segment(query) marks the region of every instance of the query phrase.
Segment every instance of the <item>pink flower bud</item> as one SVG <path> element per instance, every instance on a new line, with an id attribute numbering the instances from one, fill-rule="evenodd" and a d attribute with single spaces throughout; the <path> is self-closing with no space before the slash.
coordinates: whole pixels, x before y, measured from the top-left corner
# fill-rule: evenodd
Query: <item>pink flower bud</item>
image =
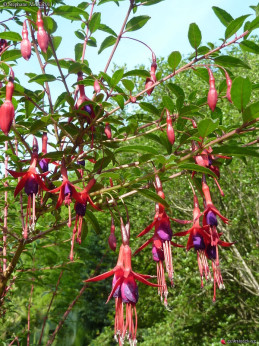
<path id="1" fill-rule="evenodd" d="M 37 21 L 36 23 L 38 28 L 37 37 L 38 43 L 42 51 L 45 53 L 47 52 L 49 38 L 47 33 L 44 29 L 43 22 L 40 9 L 39 11 L 38 9 L 37 16 Z"/>
<path id="2" fill-rule="evenodd" d="M 111 140 L 112 136 L 110 125 L 109 123 L 106 123 L 104 133 L 105 131 L 105 134 L 109 140 L 110 138 Z"/>
<path id="3" fill-rule="evenodd" d="M 94 83 L 94 91 L 97 93 L 99 93 L 101 89 L 100 86 L 99 82 L 97 81 L 99 80 L 95 80 Z"/>
<path id="4" fill-rule="evenodd" d="M 26 19 L 23 24 L 22 36 L 21 47 L 21 53 L 23 57 L 25 60 L 29 60 L 31 55 L 31 43 L 28 38 L 28 32 L 26 24 Z"/>

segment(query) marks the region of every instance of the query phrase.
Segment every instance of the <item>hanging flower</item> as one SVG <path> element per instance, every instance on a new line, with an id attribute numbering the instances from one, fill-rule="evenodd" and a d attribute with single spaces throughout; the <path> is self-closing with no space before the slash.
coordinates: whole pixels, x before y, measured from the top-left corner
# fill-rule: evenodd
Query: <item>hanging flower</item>
<path id="1" fill-rule="evenodd" d="M 32 156 L 30 166 L 27 172 L 19 172 L 13 171 L 8 169 L 7 171 L 15 178 L 23 177 L 17 185 L 14 193 L 14 197 L 24 188 L 25 193 L 28 195 L 28 200 L 26 216 L 26 222 L 23 234 L 25 240 L 28 236 L 28 221 L 32 229 L 34 228 L 36 219 L 35 210 L 35 199 L 39 189 L 39 185 L 43 191 L 49 191 L 42 179 L 44 177 L 49 173 L 47 172 L 40 174 L 37 173 L 36 168 L 38 160 L 38 145 L 37 140 L 34 136 L 33 141 Z"/>
<path id="2" fill-rule="evenodd" d="M 117 265 L 112 270 L 95 277 L 84 281 L 87 282 L 94 282 L 99 281 L 114 275 L 112 285 L 112 290 L 108 298 L 107 302 L 113 297 L 115 300 L 115 333 L 114 337 L 121 346 L 124 342 L 126 336 L 131 345 L 136 345 L 137 341 L 136 339 L 137 329 L 137 317 L 136 304 L 138 301 L 138 287 L 136 281 L 137 280 L 149 286 L 158 287 L 158 285 L 148 281 L 152 276 L 137 273 L 132 270 L 131 261 L 131 248 L 127 245 L 121 245 L 118 258 Z M 126 311 L 124 316 L 124 305 Z M 135 318 L 135 324 L 134 321 L 134 316 Z"/>

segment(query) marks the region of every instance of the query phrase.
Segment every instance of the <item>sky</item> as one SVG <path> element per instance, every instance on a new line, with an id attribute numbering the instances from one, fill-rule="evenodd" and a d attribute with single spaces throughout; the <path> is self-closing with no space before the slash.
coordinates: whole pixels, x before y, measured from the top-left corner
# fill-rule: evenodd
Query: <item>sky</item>
<path id="1" fill-rule="evenodd" d="M 247 0 L 200 0 L 196 1 L 190 0 L 166 0 L 158 4 L 151 6 L 140 6 L 135 14 L 130 16 L 147 15 L 151 18 L 144 27 L 137 31 L 129 33 L 126 35 L 143 41 L 150 46 L 158 57 L 163 57 L 167 58 L 170 53 L 175 50 L 180 51 L 183 56 L 193 51 L 188 41 L 188 30 L 190 23 L 195 22 L 199 27 L 202 33 L 202 43 L 205 44 L 209 41 L 215 43 L 219 42 L 219 38 L 223 37 L 225 28 L 220 22 L 212 10 L 212 6 L 217 6 L 224 9 L 231 14 L 234 19 L 244 14 L 252 14 L 254 18 L 254 12 L 248 5 L 255 5 L 258 3 Z M 120 66 L 126 64 L 128 69 L 132 69 L 139 64 L 149 65 L 151 57 L 150 51 L 143 45 L 132 40 L 124 39 L 120 43 L 112 61 Z M 80 22 L 63 19 L 57 19 L 58 28 L 54 35 L 63 37 L 62 43 L 57 51 L 58 58 L 74 58 L 74 45 L 81 41 L 75 36 L 74 31 L 80 27 Z M 95 11 L 101 12 L 101 18 L 102 22 L 109 26 L 118 34 L 129 5 L 129 1 L 125 0 L 121 2 L 119 8 L 115 3 L 111 2 L 95 7 Z M 101 43 L 108 34 L 100 31 L 96 31 L 93 36 L 97 39 L 97 48 L 87 46 L 86 57 L 93 72 L 97 74 L 104 69 L 112 48 L 111 46 L 105 50 L 99 55 L 97 53 Z M 34 85 L 27 83 L 28 77 L 23 75 L 24 71 L 41 73 L 36 57 L 34 55 L 28 62 L 21 58 L 18 65 L 15 69 L 16 76 L 21 80 L 23 85 L 31 89 Z M 53 98 L 64 91 L 61 83 L 57 86 L 51 83 L 50 86 L 54 93 Z M 54 68 L 50 66 L 46 68 L 46 73 L 54 73 Z M 71 86 L 75 81 L 74 75 L 68 81 Z M 81 1 L 74 0 L 73 5 L 77 6 Z M 71 1 L 64 0 L 66 4 L 71 4 Z M 111 72 L 112 63 L 107 73 Z M 17 30 L 22 30 L 19 26 Z"/>

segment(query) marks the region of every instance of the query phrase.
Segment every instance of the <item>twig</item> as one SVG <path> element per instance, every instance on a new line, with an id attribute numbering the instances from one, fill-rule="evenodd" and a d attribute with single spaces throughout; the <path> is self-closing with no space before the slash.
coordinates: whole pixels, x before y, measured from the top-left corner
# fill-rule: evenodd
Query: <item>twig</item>
<path id="1" fill-rule="evenodd" d="M 91 9 L 89 15 L 88 22 L 86 26 L 86 31 L 83 47 L 82 56 L 81 60 L 83 64 L 84 61 L 86 48 L 89 37 L 88 38 L 89 28 L 89 24 L 88 24 L 90 21 L 92 17 L 93 11 L 96 1 L 97 0 L 93 0 L 92 2 Z"/>
<path id="2" fill-rule="evenodd" d="M 43 322 L 40 338 L 38 344 L 39 346 L 41 343 L 41 342 L 43 335 L 46 323 L 50 309 L 52 305 L 54 299 L 57 293 L 57 290 L 61 279 L 63 274 L 63 269 L 60 273 L 60 274 L 58 278 L 56 286 L 51 299 L 48 307 L 46 315 Z"/>

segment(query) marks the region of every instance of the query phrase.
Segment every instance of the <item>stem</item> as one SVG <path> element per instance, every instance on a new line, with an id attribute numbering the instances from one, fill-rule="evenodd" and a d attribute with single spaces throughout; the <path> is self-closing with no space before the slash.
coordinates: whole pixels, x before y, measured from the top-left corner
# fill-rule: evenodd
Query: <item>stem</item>
<path id="1" fill-rule="evenodd" d="M 6 234 L 7 228 L 8 209 L 8 193 L 9 192 L 5 191 L 5 199 L 4 216 L 4 220 L 3 239 L 3 272 L 7 271 L 6 270 L 7 258 L 6 260 L 7 252 L 6 248 L 7 238 L 7 232 Z M 5 157 L 5 178 L 7 178 L 8 174 L 7 170 L 8 168 L 8 156 L 6 152 Z M 9 150 L 8 149 L 8 143 L 9 142 L 5 141 L 5 151 Z M 6 187 L 8 186 L 8 182 L 5 182 L 4 185 Z"/>
<path id="2" fill-rule="evenodd" d="M 27 338 L 27 346 L 31 345 L 30 344 L 30 311 L 32 299 L 33 289 L 34 289 L 34 285 L 32 283 L 31 289 L 29 301 L 28 310 L 28 326 L 27 331 L 28 329 Z"/>
<path id="3" fill-rule="evenodd" d="M 59 61 L 57 57 L 55 49 L 53 43 L 52 39 L 50 35 L 48 35 L 49 39 L 50 46 L 54 57 L 57 64 L 57 66 L 59 70 L 63 83 L 68 94 L 69 95 L 70 95 L 70 91 L 69 90 L 64 76 L 60 66 Z"/>
<path id="4" fill-rule="evenodd" d="M 88 38 L 89 27 L 89 23 L 92 17 L 93 11 L 96 1 L 97 0 L 93 0 L 89 16 L 87 25 L 85 37 L 84 42 L 82 54 L 82 59 L 81 57 L 82 64 L 84 61 L 86 48 L 89 37 Z"/>
<path id="5" fill-rule="evenodd" d="M 123 23 L 119 34 L 117 38 L 114 46 L 110 56 L 104 69 L 104 73 L 108 72 L 107 71 L 114 54 L 120 41 L 122 35 L 130 14 L 134 6 L 133 5 L 132 1 L 130 0 L 130 5 L 125 18 Z"/>
<path id="6" fill-rule="evenodd" d="M 151 47 L 147 45 L 147 44 L 142 41 L 135 38 L 127 37 L 128 36 L 124 36 L 120 38 L 130 39 L 138 42 L 144 45 L 151 51 L 152 55 L 152 57 L 154 56 L 155 58 L 155 54 L 154 52 L 151 48 Z"/>
<path id="7" fill-rule="evenodd" d="M 61 279 L 63 274 L 63 270 L 61 270 L 56 286 L 51 299 L 48 307 L 46 315 L 44 319 L 42 328 L 40 337 L 38 345 L 42 344 L 41 343 L 41 342 L 43 335 L 46 323 L 50 309 L 52 305 L 54 299 L 57 293 L 57 290 Z"/>

